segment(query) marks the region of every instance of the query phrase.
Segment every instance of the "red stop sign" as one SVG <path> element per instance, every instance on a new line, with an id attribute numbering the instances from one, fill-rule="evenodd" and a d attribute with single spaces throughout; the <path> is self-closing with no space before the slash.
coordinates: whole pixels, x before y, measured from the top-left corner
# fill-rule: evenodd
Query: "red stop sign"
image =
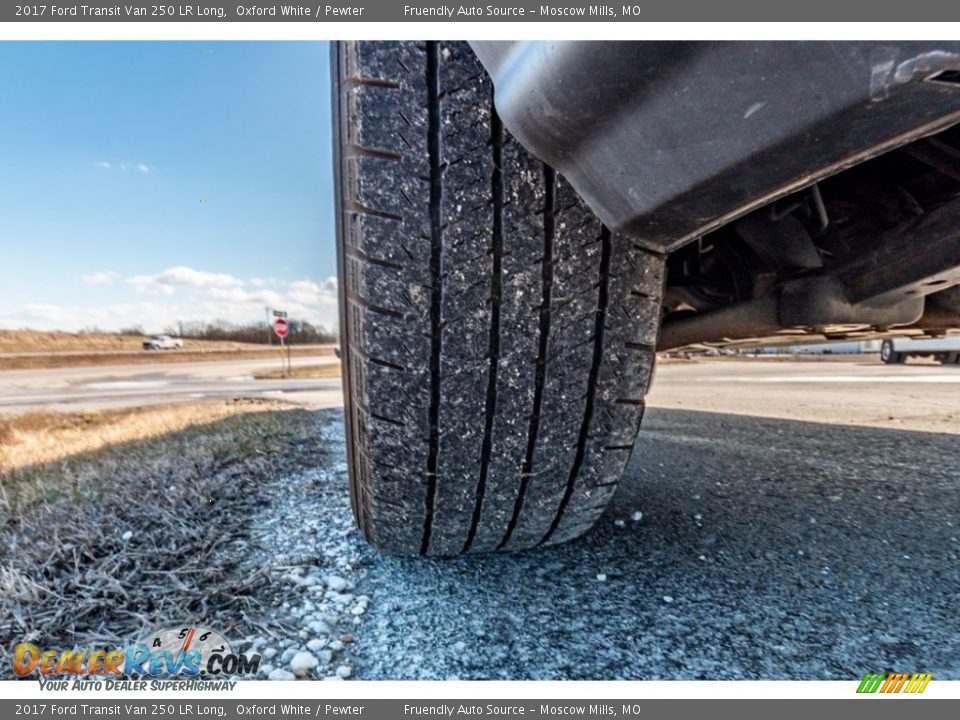
<path id="1" fill-rule="evenodd" d="M 288 335 L 289 331 L 287 320 L 283 318 L 277 318 L 273 324 L 273 328 L 276 335 L 280 338 L 284 338 Z"/>

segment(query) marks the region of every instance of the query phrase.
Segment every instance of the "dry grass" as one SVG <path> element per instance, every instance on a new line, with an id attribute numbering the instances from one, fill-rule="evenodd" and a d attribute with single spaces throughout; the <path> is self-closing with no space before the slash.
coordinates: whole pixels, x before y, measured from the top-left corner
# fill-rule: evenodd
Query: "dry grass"
<path id="1" fill-rule="evenodd" d="M 254 374 L 254 378 L 260 380 L 287 379 L 332 379 L 341 377 L 341 364 L 338 362 L 319 365 L 293 366 L 291 372 L 286 375 L 279 369 L 258 372 Z"/>
<path id="2" fill-rule="evenodd" d="M 221 400 L 201 403 L 153 406 L 148 409 L 137 408 L 124 410 L 69 413 L 35 412 L 9 417 L 0 417 L 0 475 L 29 466 L 56 461 L 83 453 L 90 453 L 113 445 L 150 439 L 242 414 L 276 408 L 276 403 L 256 400 Z"/>
<path id="3" fill-rule="evenodd" d="M 263 402 L 236 408 L 207 409 L 173 420 L 144 419 L 157 412 L 109 413 L 89 420 L 75 419 L 73 425 L 35 414 L 22 428 L 6 429 L 18 437 L 41 436 L 46 430 L 61 438 L 73 438 L 78 424 L 97 439 L 87 442 L 91 448 L 102 444 L 104 432 L 120 443 L 53 462 L 37 462 L 0 474 L 0 655 L 9 653 L 14 643 L 26 641 L 52 646 L 101 645 L 139 636 L 145 629 L 186 618 L 211 621 L 228 633 L 275 623 L 259 599 L 270 580 L 260 569 L 244 565 L 250 519 L 267 501 L 264 488 L 283 474 L 307 464 L 321 463 L 316 414 Z M 122 424 L 140 427 L 126 434 L 150 437 L 126 442 L 116 426 Z M 203 421 L 180 430 L 154 436 L 167 421 L 169 427 Z M 230 409 L 234 415 L 215 420 Z"/>
<path id="4" fill-rule="evenodd" d="M 143 335 L 125 335 L 110 333 L 73 333 L 53 331 L 48 332 L 28 330 L 0 330 L 0 353 L 105 352 L 122 352 L 142 350 Z M 220 341 L 185 340 L 185 348 L 192 350 L 229 350 L 256 349 L 262 346 L 256 344 Z"/>

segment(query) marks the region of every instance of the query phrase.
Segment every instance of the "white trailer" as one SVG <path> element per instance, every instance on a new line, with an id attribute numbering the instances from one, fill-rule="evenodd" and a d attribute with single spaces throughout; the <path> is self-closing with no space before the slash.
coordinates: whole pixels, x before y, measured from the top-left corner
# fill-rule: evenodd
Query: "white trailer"
<path id="1" fill-rule="evenodd" d="M 960 336 L 943 336 L 945 337 L 916 339 L 907 337 L 890 338 L 884 340 L 881 347 L 881 359 L 888 364 L 903 364 L 908 357 L 930 357 L 944 364 L 960 364 Z"/>

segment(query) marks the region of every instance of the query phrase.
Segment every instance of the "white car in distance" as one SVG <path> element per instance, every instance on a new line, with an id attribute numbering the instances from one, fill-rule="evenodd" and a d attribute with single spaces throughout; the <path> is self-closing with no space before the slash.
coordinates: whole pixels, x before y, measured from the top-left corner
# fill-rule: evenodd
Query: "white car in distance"
<path id="1" fill-rule="evenodd" d="M 178 350 L 183 348 L 183 340 L 178 338 L 174 338 L 168 335 L 157 335 L 146 339 L 143 343 L 143 349 L 148 351 L 157 350 Z"/>

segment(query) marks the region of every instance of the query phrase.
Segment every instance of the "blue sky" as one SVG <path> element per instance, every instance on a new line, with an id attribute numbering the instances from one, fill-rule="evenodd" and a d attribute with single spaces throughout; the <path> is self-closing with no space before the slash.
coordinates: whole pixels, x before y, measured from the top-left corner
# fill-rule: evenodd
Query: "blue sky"
<path id="1" fill-rule="evenodd" d="M 0 327 L 76 330 L 94 326 L 110 330 L 135 324 L 155 332 L 178 320 L 260 320 L 266 306 L 285 308 L 294 317 L 335 326 L 336 312 L 328 47 L 326 43 L 106 42 L 0 43 Z"/>

